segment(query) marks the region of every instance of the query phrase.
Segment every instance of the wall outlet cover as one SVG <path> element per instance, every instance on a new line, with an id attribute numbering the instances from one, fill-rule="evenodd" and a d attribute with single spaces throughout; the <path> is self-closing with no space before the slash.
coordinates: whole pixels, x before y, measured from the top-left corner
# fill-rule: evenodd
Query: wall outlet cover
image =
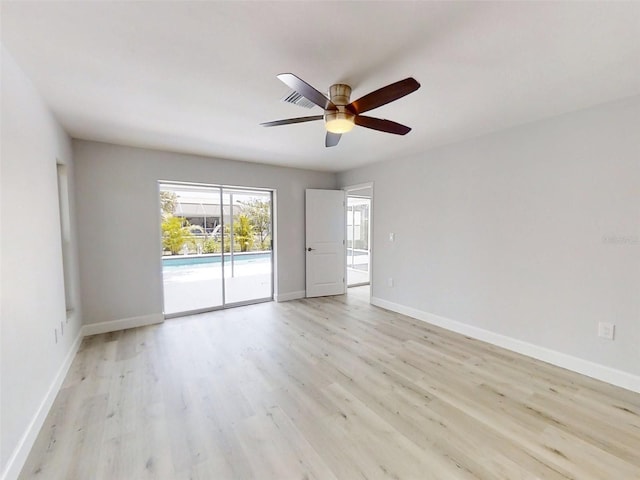
<path id="1" fill-rule="evenodd" d="M 605 322 L 599 322 L 598 327 L 598 335 L 603 338 L 606 338 L 612 340 L 614 339 L 615 327 L 615 325 L 611 323 Z"/>

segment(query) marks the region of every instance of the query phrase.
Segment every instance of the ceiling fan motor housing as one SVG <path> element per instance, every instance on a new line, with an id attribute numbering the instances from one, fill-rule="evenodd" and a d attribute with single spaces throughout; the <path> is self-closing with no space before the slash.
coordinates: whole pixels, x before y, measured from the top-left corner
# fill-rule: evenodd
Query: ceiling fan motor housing
<path id="1" fill-rule="evenodd" d="M 335 84 L 330 87 L 329 92 L 329 96 L 332 103 L 337 106 L 347 106 L 350 102 L 350 97 L 352 89 L 349 85 L 343 84 Z"/>
<path id="2" fill-rule="evenodd" d="M 345 84 L 335 84 L 330 87 L 329 94 L 331 102 L 338 108 L 335 110 L 326 110 L 324 115 L 326 128 L 330 132 L 338 134 L 345 133 L 349 131 L 353 128 L 355 115 L 345 107 L 350 103 L 351 87 Z"/>

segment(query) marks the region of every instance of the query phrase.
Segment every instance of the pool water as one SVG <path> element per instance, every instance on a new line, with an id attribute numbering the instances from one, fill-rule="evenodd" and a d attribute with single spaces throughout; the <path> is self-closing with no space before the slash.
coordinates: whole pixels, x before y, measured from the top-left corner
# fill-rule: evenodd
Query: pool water
<path id="1" fill-rule="evenodd" d="M 220 264 L 222 260 L 221 254 L 208 254 L 204 255 L 198 255 L 166 257 L 162 259 L 163 265 L 163 269 L 188 266 L 193 267 L 200 265 L 205 266 L 211 264 Z M 250 252 L 246 253 L 234 253 L 232 262 L 236 265 L 244 265 L 252 263 L 270 263 L 271 259 L 271 252 Z M 232 258 L 230 254 L 225 253 L 224 257 L 225 265 L 230 264 Z"/>

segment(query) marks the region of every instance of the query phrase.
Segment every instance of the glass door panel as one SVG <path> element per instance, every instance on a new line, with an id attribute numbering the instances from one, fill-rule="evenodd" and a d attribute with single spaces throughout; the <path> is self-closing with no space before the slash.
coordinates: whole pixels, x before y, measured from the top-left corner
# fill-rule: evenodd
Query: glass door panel
<path id="1" fill-rule="evenodd" d="M 164 294 L 164 315 L 213 309 L 223 305 L 221 243 L 221 192 L 219 187 L 205 187 L 170 184 L 161 184 L 160 189 L 162 242 L 163 246 L 162 263 Z"/>
<path id="2" fill-rule="evenodd" d="M 224 265 L 224 288 L 226 304 L 233 304 L 271 299 L 273 294 L 272 279 L 272 239 L 271 235 L 272 215 L 272 192 L 223 188 L 223 202 L 225 230 L 224 235 L 225 252 L 223 257 Z"/>

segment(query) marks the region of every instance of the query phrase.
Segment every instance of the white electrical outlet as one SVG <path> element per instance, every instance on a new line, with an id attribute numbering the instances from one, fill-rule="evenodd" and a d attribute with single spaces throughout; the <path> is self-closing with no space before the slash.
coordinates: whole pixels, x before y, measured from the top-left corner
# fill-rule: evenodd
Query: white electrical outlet
<path id="1" fill-rule="evenodd" d="M 388 278 L 387 283 L 388 287 L 392 287 L 394 286 L 394 282 L 393 278 Z"/>
<path id="2" fill-rule="evenodd" d="M 606 338 L 612 340 L 614 339 L 615 329 L 615 325 L 611 323 L 603 322 L 599 322 L 598 327 L 598 335 L 603 338 Z"/>

